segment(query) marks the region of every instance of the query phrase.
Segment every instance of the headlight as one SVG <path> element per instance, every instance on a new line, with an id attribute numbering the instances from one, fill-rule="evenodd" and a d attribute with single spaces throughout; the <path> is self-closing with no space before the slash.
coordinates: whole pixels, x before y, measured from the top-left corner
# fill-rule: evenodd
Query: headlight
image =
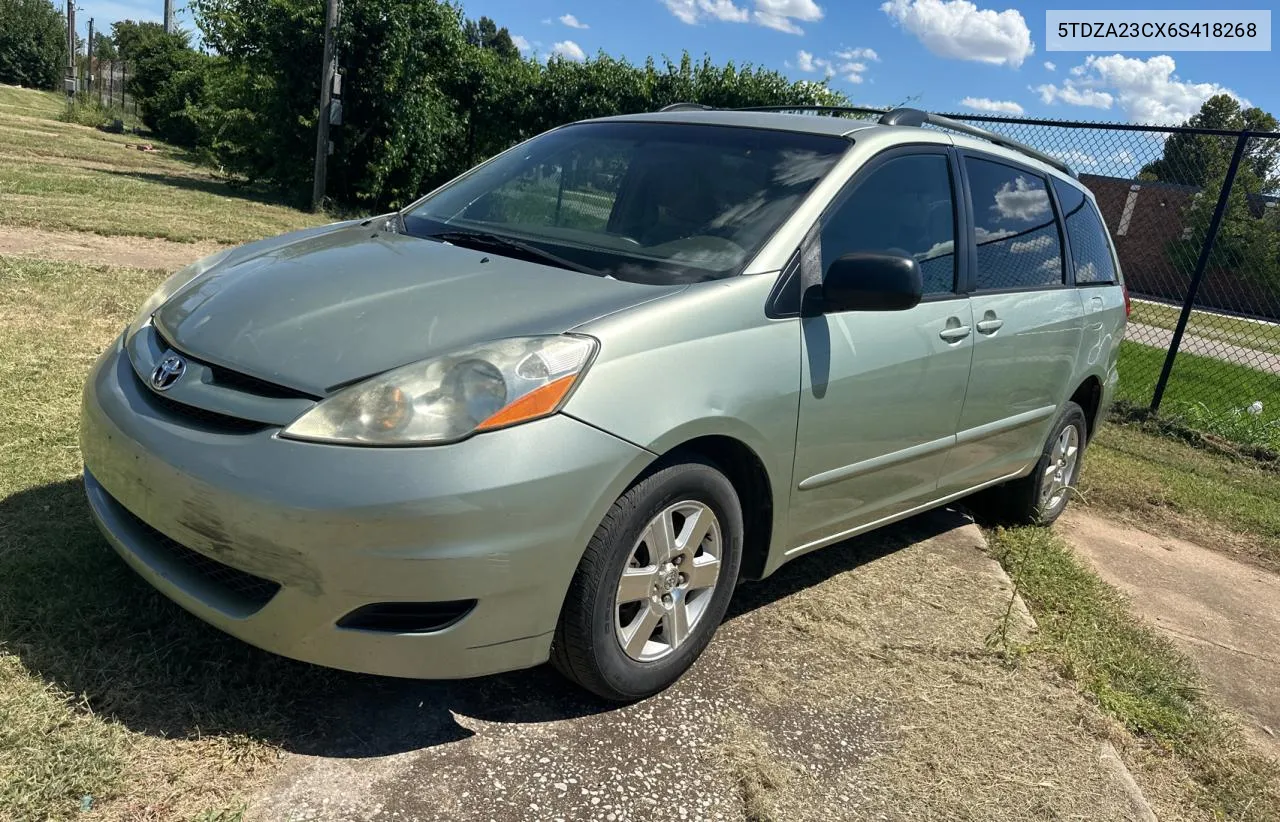
<path id="1" fill-rule="evenodd" d="M 196 278 L 207 272 L 223 260 L 234 249 L 225 249 L 194 262 L 174 273 L 154 292 L 148 297 L 127 329 L 126 338 L 130 338 L 148 322 L 154 312 L 179 290 Z"/>
<path id="2" fill-rule="evenodd" d="M 576 336 L 546 336 L 508 339 L 471 347 L 438 358 L 400 367 L 345 389 L 320 403 L 282 430 L 282 436 L 304 440 L 365 445 L 421 445 L 453 442 L 479 431 L 496 429 L 544 417 L 556 412 L 597 351 L 595 339 Z"/>

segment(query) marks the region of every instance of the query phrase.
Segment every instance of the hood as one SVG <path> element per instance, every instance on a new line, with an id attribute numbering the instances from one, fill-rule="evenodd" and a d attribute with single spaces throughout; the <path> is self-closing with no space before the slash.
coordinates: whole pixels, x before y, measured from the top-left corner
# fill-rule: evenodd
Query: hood
<path id="1" fill-rule="evenodd" d="M 175 348 L 199 360 L 318 396 L 364 377 L 468 345 L 513 336 L 562 333 L 582 323 L 683 289 L 618 281 L 347 223 L 322 233 L 307 231 L 297 241 L 265 244 L 258 253 L 237 252 L 174 294 L 155 314 L 155 327 Z"/>

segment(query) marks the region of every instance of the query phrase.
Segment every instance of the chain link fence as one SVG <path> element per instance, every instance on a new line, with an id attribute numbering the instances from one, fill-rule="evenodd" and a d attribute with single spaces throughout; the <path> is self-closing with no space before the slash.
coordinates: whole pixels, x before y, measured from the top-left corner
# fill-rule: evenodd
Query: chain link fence
<path id="1" fill-rule="evenodd" d="M 128 82 L 133 70 L 129 62 L 122 60 L 102 60 L 95 58 L 91 61 L 82 60 L 77 81 L 79 92 L 105 108 L 137 116 L 137 106 L 132 96 L 127 90 Z"/>
<path id="2" fill-rule="evenodd" d="M 1271 457 L 1280 456 L 1280 133 L 1053 120 L 967 114 L 945 115 L 1009 137 L 1067 162 L 1095 196 L 1115 244 L 1133 307 L 1120 358 L 1119 405 L 1144 416 L 1152 415 Z M 872 119 L 881 113 L 868 109 L 851 116 Z"/>

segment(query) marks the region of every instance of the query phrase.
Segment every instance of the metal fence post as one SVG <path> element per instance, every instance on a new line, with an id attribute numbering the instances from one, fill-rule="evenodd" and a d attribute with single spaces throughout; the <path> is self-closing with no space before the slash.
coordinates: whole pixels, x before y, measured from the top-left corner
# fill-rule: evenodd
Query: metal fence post
<path id="1" fill-rule="evenodd" d="M 1215 209 L 1210 221 L 1189 285 L 1187 294 L 1151 401 L 1150 410 L 1152 414 L 1158 412 L 1194 303 L 1196 296 L 1205 274 L 1209 260 L 1227 205 L 1236 174 L 1251 132 L 1246 130 L 1239 134 Z"/>

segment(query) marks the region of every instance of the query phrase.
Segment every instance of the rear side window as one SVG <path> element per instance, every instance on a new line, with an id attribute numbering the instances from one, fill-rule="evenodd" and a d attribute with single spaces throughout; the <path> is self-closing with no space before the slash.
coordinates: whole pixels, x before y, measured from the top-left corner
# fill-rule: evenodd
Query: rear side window
<path id="1" fill-rule="evenodd" d="M 1079 189 L 1066 183 L 1055 180 L 1054 186 L 1064 217 L 1064 221 L 1072 254 L 1076 284 L 1116 283 L 1116 271 L 1104 225 L 1096 209 Z"/>
<path id="2" fill-rule="evenodd" d="M 999 163 L 966 156 L 965 161 L 974 213 L 974 242 L 977 260 L 976 285 L 977 290 L 994 290 L 1050 287 L 1064 282 L 1061 241 L 1046 182 L 1040 175 Z"/>
<path id="3" fill-rule="evenodd" d="M 823 272 L 838 258 L 852 252 L 883 252 L 912 257 L 920 264 L 924 295 L 952 294 L 955 280 L 954 206 L 948 159 L 942 154 L 911 154 L 890 159 L 857 178 L 850 193 L 828 218 L 822 230 L 821 239 Z"/>

